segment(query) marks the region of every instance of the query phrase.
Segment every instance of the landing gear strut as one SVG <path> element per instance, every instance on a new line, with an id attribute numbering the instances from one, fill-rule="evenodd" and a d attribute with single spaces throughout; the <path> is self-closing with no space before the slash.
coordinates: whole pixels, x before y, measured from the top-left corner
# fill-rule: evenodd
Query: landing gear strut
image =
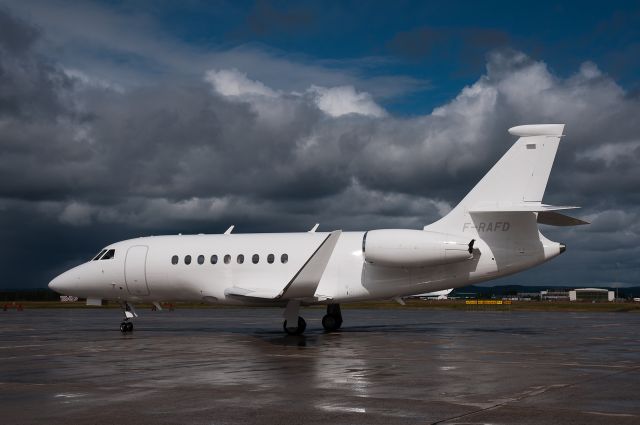
<path id="1" fill-rule="evenodd" d="M 306 329 L 306 322 L 303 318 L 299 316 L 300 300 L 290 300 L 287 304 L 284 314 L 285 319 L 283 324 L 283 328 L 285 332 L 289 335 L 299 335 L 303 334 Z"/>
<path id="2" fill-rule="evenodd" d="M 339 304 L 327 304 L 327 314 L 323 317 L 322 322 L 324 329 L 328 332 L 338 330 L 341 326 L 343 321 Z"/>
<path id="3" fill-rule="evenodd" d="M 120 331 L 123 333 L 132 332 L 133 328 L 133 323 L 129 320 L 138 316 L 135 311 L 134 306 L 126 301 L 122 303 L 122 309 L 125 317 L 123 321 L 121 322 L 120 327 Z"/>

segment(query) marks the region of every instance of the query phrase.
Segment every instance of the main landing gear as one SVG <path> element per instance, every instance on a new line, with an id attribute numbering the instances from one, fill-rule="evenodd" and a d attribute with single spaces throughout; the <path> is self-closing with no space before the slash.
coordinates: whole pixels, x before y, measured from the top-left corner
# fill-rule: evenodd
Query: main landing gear
<path id="1" fill-rule="evenodd" d="M 339 304 L 327 304 L 327 314 L 323 317 L 322 322 L 324 329 L 328 332 L 338 330 L 341 326 L 343 321 Z"/>
<path id="2" fill-rule="evenodd" d="M 298 317 L 297 324 L 297 326 L 289 326 L 287 320 L 284 321 L 283 326 L 284 331 L 289 335 L 299 335 L 303 334 L 306 329 L 306 322 L 302 317 Z"/>
<path id="3" fill-rule="evenodd" d="M 299 316 L 300 300 L 290 300 L 287 304 L 284 314 L 285 319 L 283 324 L 283 328 L 285 332 L 289 335 L 299 335 L 303 334 L 306 329 L 306 322 L 303 318 Z"/>
<path id="4" fill-rule="evenodd" d="M 129 320 L 138 316 L 135 311 L 133 305 L 126 301 L 122 303 L 122 309 L 125 317 L 123 321 L 121 322 L 120 326 L 120 330 L 122 333 L 133 332 L 133 323 Z"/>
<path id="5" fill-rule="evenodd" d="M 296 300 L 290 300 L 287 305 L 284 314 L 283 330 L 289 335 L 302 335 L 306 329 L 306 322 L 303 318 L 299 316 L 300 301 Z M 339 329 L 343 322 L 340 306 L 339 304 L 329 304 L 327 307 L 327 313 L 322 320 L 322 325 L 327 332 L 335 331 Z"/>

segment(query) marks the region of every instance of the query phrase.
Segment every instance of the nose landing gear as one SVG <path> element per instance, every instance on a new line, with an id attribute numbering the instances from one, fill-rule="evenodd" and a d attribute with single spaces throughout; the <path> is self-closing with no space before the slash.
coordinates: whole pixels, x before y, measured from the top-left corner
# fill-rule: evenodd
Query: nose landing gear
<path id="1" fill-rule="evenodd" d="M 122 303 L 122 309 L 125 317 L 123 321 L 121 322 L 120 327 L 120 331 L 123 333 L 132 332 L 133 328 L 133 323 L 129 320 L 138 316 L 134 309 L 133 305 L 126 301 Z"/>

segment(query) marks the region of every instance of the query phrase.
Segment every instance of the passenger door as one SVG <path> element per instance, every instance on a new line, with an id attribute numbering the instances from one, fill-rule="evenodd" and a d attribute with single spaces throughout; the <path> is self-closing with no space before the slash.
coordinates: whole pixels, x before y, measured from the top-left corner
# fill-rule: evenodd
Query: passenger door
<path id="1" fill-rule="evenodd" d="M 133 246 L 128 249 L 125 262 L 125 280 L 128 292 L 133 295 L 149 295 L 149 290 L 146 278 L 146 260 L 148 248 L 147 246 Z"/>

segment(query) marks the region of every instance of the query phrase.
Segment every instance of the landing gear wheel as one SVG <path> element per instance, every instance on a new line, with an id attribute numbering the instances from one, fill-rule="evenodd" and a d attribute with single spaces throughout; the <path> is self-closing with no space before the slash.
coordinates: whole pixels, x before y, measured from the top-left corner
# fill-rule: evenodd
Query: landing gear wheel
<path id="1" fill-rule="evenodd" d="M 334 331 L 340 328 L 342 323 L 342 320 L 332 315 L 327 314 L 323 317 L 322 321 L 322 325 L 326 331 Z"/>
<path id="2" fill-rule="evenodd" d="M 132 332 L 133 330 L 133 324 L 132 322 L 128 322 L 127 325 L 127 330 L 128 332 Z"/>
<path id="3" fill-rule="evenodd" d="M 340 306 L 339 304 L 327 304 L 327 314 L 323 317 L 322 322 L 323 328 L 328 332 L 335 331 L 339 329 L 342 325 L 343 321 Z"/>
<path id="4" fill-rule="evenodd" d="M 303 334 L 306 329 L 306 322 L 302 317 L 298 317 L 298 320 L 297 327 L 288 327 L 287 324 L 287 320 L 284 321 L 283 326 L 284 331 L 289 335 L 299 335 Z"/>
<path id="5" fill-rule="evenodd" d="M 128 332 L 128 323 L 126 322 L 122 322 L 120 325 L 120 330 L 123 334 L 124 333 Z"/>

